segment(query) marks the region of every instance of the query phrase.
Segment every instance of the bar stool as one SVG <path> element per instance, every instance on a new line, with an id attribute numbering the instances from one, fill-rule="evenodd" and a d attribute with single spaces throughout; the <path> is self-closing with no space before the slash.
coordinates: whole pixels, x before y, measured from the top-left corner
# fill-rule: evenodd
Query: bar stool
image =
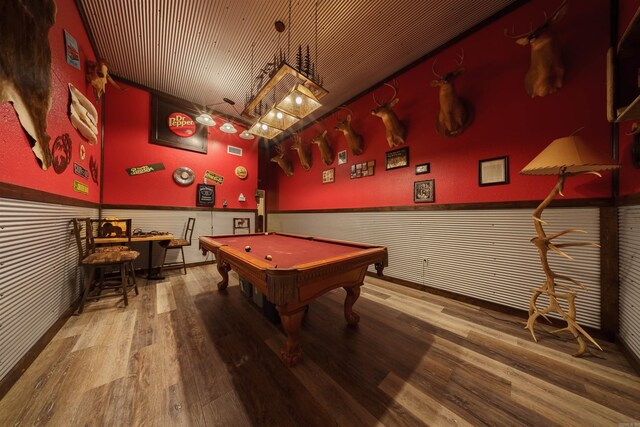
<path id="1" fill-rule="evenodd" d="M 82 298 L 77 313 L 82 313 L 86 299 L 99 299 L 105 297 L 123 297 L 125 306 L 128 306 L 128 292 L 134 289 L 137 296 L 138 290 L 134 275 L 128 276 L 127 267 L 139 256 L 139 252 L 130 250 L 108 251 L 96 251 L 92 227 L 91 218 L 73 218 L 74 231 L 79 253 L 79 266 L 83 268 L 86 273 Z M 101 279 L 95 287 L 97 291 L 97 295 L 89 295 L 94 283 L 96 268 L 105 268 L 108 267 L 118 267 L 120 274 L 120 280 L 113 286 Z M 102 294 L 102 290 L 112 289 L 115 292 Z M 82 231 L 84 229 L 84 237 Z"/>
<path id="2" fill-rule="evenodd" d="M 162 260 L 158 275 L 161 276 L 164 268 L 167 267 L 182 266 L 185 275 L 187 273 L 184 252 L 183 248 L 191 245 L 192 235 L 195 223 L 195 218 L 188 218 L 188 220 L 183 239 L 176 239 L 161 242 L 160 244 L 164 249 Z M 173 262 L 167 263 L 165 258 L 169 249 L 180 249 L 182 257 L 182 262 Z"/>

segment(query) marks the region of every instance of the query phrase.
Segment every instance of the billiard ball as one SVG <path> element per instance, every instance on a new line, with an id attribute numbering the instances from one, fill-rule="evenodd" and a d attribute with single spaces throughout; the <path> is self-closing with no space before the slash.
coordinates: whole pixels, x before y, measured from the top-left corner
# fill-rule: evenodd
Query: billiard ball
<path id="1" fill-rule="evenodd" d="M 271 255 L 267 255 L 266 254 L 265 259 L 270 261 L 272 260 L 272 256 Z"/>
<path id="2" fill-rule="evenodd" d="M 251 246 L 247 245 L 246 247 L 245 245 L 245 250 L 246 252 L 250 252 L 251 250 Z"/>

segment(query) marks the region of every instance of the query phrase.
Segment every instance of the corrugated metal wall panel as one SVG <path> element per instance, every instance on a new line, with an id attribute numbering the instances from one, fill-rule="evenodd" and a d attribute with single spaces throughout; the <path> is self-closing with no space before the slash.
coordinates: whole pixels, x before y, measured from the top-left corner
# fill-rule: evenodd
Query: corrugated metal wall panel
<path id="1" fill-rule="evenodd" d="M 519 209 L 500 210 L 364 212 L 356 213 L 271 213 L 268 218 L 268 230 L 305 234 L 388 246 L 389 266 L 384 273 L 389 276 L 525 310 L 527 310 L 532 289 L 540 285 L 545 278 L 536 249 L 529 241 L 535 234 L 531 210 Z M 600 327 L 600 255 L 598 249 L 591 247 L 567 249 L 574 261 L 550 253 L 549 260 L 552 268 L 584 283 L 588 288 L 588 292 L 581 292 L 576 300 L 579 323 L 595 327 Z M 587 234 L 573 233 L 562 241 L 588 241 L 599 242 L 599 210 L 595 208 L 545 209 L 544 218 L 548 225 L 544 228 L 548 235 L 565 229 L 576 228 L 586 230 Z"/>
<path id="2" fill-rule="evenodd" d="M 636 358 L 640 358 L 640 238 L 640 206 L 619 207 L 619 262 L 620 288 L 619 293 L 620 309 L 620 320 L 619 335 L 626 345 L 634 354 Z"/>
<path id="3" fill-rule="evenodd" d="M 0 378 L 4 378 L 7 373 L 64 313 L 79 296 L 80 278 L 78 267 L 78 254 L 70 219 L 74 217 L 97 216 L 97 209 L 57 205 L 0 198 Z"/>
<path id="4" fill-rule="evenodd" d="M 243 218 L 247 217 L 251 219 L 251 231 L 255 231 L 255 214 L 251 212 L 219 211 L 170 210 L 134 209 L 105 209 L 102 213 L 103 217 L 131 218 L 133 229 L 139 228 L 145 231 L 157 231 L 170 232 L 178 237 L 182 237 L 189 217 L 196 217 L 192 240 L 192 245 L 184 248 L 186 263 L 192 263 L 212 260 L 212 256 L 208 253 L 205 258 L 198 249 L 198 237 L 208 235 L 233 234 L 233 218 L 238 217 Z M 135 244 L 134 249 L 142 253 L 135 264 L 135 268 L 146 268 L 148 260 L 148 244 Z M 162 251 L 158 244 L 154 243 L 153 253 L 154 265 L 159 265 Z M 180 256 L 180 252 L 176 250 L 167 252 L 167 262 L 176 262 Z"/>

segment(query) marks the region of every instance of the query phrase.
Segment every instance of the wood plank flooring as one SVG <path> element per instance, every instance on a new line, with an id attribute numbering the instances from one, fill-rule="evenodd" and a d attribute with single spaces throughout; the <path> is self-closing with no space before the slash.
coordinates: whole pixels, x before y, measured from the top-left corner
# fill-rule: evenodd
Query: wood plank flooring
<path id="1" fill-rule="evenodd" d="M 0 403 L 0 425 L 105 426 L 321 426 L 520 425 L 543 426 L 617 426 L 640 421 L 640 380 L 613 343 L 601 343 L 605 351 L 586 358 L 572 358 L 577 344 L 565 335 L 553 336 L 545 326 L 538 327 L 539 344 L 533 342 L 521 319 L 367 277 L 355 310 L 362 316 L 358 328 L 348 328 L 342 314 L 344 290 L 335 290 L 314 301 L 303 322 L 301 337 L 305 359 L 293 369 L 283 366 L 278 355 L 285 338 L 278 325 L 270 324 L 257 307 L 240 293 L 237 277 L 232 275 L 229 289 L 219 293 L 214 284 L 220 279 L 214 265 L 190 268 L 186 276 L 175 270 L 167 272 L 167 280 L 147 283 L 139 278 L 140 295 L 130 298 L 129 308 L 113 298 L 89 304 L 83 314 L 70 319 Z"/>

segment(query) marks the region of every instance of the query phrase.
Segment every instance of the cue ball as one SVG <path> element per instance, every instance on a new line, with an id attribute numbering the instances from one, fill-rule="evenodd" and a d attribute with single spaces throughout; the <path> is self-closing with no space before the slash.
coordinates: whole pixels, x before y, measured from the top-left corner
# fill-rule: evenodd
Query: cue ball
<path id="1" fill-rule="evenodd" d="M 249 245 L 245 246 L 245 250 L 246 252 L 250 252 L 251 250 L 251 246 L 247 246 Z"/>
<path id="2" fill-rule="evenodd" d="M 271 259 L 272 261 L 272 256 L 270 255 L 266 255 L 265 258 L 266 259 L 270 261 Z"/>

